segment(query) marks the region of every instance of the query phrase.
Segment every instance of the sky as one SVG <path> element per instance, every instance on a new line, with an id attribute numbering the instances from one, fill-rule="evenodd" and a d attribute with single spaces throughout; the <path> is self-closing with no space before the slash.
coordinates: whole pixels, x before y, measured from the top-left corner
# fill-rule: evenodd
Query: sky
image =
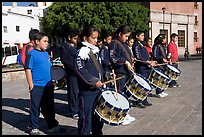
<path id="1" fill-rule="evenodd" d="M 36 7 L 36 2 L 17 2 L 17 6 L 29 6 L 30 4 L 34 4 Z M 4 4 L 4 6 L 11 6 L 12 4 L 12 2 L 3 2 Z"/>

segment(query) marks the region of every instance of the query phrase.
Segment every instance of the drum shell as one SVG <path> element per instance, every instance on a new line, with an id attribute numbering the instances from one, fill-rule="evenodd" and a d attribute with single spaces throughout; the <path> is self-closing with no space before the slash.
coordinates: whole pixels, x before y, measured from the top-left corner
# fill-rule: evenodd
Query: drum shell
<path id="1" fill-rule="evenodd" d="M 164 73 L 173 80 L 177 80 L 179 78 L 181 71 L 172 65 L 166 65 L 164 69 Z M 173 69 L 174 69 L 174 70 L 173 71 Z M 176 70 L 176 71 L 175 72 L 175 70 Z M 179 72 L 176 72 L 177 71 Z"/>
<path id="2" fill-rule="evenodd" d="M 132 98 L 137 101 L 138 100 L 139 100 L 143 101 L 147 96 L 152 89 L 152 87 L 148 79 L 147 79 L 141 75 L 139 74 L 135 74 L 138 76 L 143 79 L 150 88 L 151 89 L 149 89 L 145 87 L 140 84 L 135 80 L 134 75 L 131 76 L 126 83 L 124 89 L 125 93 L 128 97 L 129 99 Z"/>
<path id="3" fill-rule="evenodd" d="M 126 109 L 122 109 L 115 106 L 109 102 L 105 99 L 102 93 L 99 95 L 96 101 L 95 106 L 94 113 L 100 120 L 101 121 L 109 125 L 113 126 L 117 126 L 122 124 L 122 122 L 126 115 L 129 111 L 130 107 L 130 103 L 127 98 L 127 97 L 123 95 L 119 92 L 118 93 L 120 96 L 117 97 L 122 97 L 127 101 L 128 105 Z M 112 90 L 114 89 L 111 89 L 114 94 L 116 93 L 116 92 Z M 120 99 L 121 98 L 118 98 L 118 102 Z M 104 92 L 108 91 L 106 90 L 104 91 L 102 92 Z"/>
<path id="4" fill-rule="evenodd" d="M 61 66 L 57 65 L 53 65 L 51 68 L 51 71 L 52 81 L 54 85 L 55 89 L 59 89 L 65 87 L 66 85 L 66 73 L 63 67 L 64 66 L 59 65 Z"/>
<path id="5" fill-rule="evenodd" d="M 167 89 L 169 84 L 171 81 L 171 79 L 160 70 L 156 69 L 152 69 L 148 77 L 148 79 L 153 87 L 157 90 L 161 92 Z"/>

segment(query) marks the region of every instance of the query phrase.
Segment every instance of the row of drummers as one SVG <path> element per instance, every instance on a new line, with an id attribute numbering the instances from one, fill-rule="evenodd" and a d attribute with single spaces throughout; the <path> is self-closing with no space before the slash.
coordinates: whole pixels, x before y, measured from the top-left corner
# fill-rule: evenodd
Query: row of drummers
<path id="1" fill-rule="evenodd" d="M 128 48 L 124 48 L 125 44 L 118 39 L 115 40 L 121 48 L 114 46 L 111 49 L 111 45 L 106 48 L 110 50 L 110 60 L 113 60 L 117 58 L 122 54 L 119 53 L 124 53 L 124 58 L 131 58 L 133 63 L 131 65 L 128 69 L 130 73 L 126 73 L 125 77 L 116 73 L 118 81 L 109 85 L 101 94 L 98 99 L 95 107 L 94 112 L 100 120 L 107 124 L 116 126 L 121 125 L 127 125 L 136 119 L 134 117 L 129 115 L 128 113 L 131 107 L 137 105 L 141 107 L 141 103 L 142 104 L 152 105 L 147 100 L 148 96 L 160 97 L 164 97 L 169 94 L 163 92 L 170 86 L 174 86 L 178 85 L 177 81 L 181 73 L 181 72 L 178 68 L 178 60 L 173 59 L 172 63 L 171 57 L 171 53 L 166 50 L 166 35 L 160 34 L 155 38 L 153 47 L 152 48 L 152 52 L 148 53 L 148 51 L 143 44 L 144 36 L 144 32 L 140 30 L 135 32 L 135 39 L 131 39 L 131 37 L 129 37 L 127 42 Z M 176 43 L 178 37 L 175 33 L 171 35 L 171 42 Z M 114 68 L 114 63 L 112 63 L 112 67 Z M 130 43 L 134 43 L 132 47 Z M 103 47 L 101 47 L 102 53 L 103 51 Z M 121 52 L 115 51 L 117 50 L 121 50 Z M 129 47 L 130 52 L 127 51 Z M 117 68 L 116 64 L 115 68 Z"/>
<path id="2" fill-rule="evenodd" d="M 127 119 L 134 119 L 128 113 L 131 107 L 135 104 L 139 106 L 142 104 L 152 104 L 147 101 L 148 95 L 158 95 L 158 97 L 163 97 L 165 96 L 164 92 L 172 83 L 176 83 L 179 77 L 181 72 L 178 68 L 178 60 L 171 60 L 171 55 L 167 54 L 166 47 L 166 35 L 160 34 L 155 38 L 153 47 L 150 46 L 153 52 L 149 52 L 144 45 L 144 31 L 138 30 L 135 32 L 133 38 L 130 35 L 130 29 L 125 24 L 117 29 L 114 35 L 107 33 L 103 36 L 103 43 L 101 44 L 97 43 L 100 50 L 99 52 L 101 59 L 101 65 L 104 71 L 109 71 L 115 73 L 116 77 L 111 77 L 108 75 L 104 76 L 104 82 L 107 86 L 102 88 L 102 92 L 97 98 L 94 107 L 94 113 L 100 120 L 107 124 L 112 125 L 126 125 L 130 123 Z M 66 82 L 62 80 L 64 77 L 65 73 L 61 67 L 54 65 L 51 69 L 52 79 L 56 82 L 55 85 L 59 87 L 63 87 Z M 178 37 L 175 33 L 174 35 L 171 35 L 171 42 L 173 41 L 175 43 Z M 93 62 L 94 65 L 97 69 L 97 65 Z M 60 56 L 61 60 L 63 60 L 63 56 Z M 156 94 L 152 93 L 156 90 Z M 84 54 L 86 52 L 84 49 Z M 90 45 L 86 46 L 89 47 Z"/>

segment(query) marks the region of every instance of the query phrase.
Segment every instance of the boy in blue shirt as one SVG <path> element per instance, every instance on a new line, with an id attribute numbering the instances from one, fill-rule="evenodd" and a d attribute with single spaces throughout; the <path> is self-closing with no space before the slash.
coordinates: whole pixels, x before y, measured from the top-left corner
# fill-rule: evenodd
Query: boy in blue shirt
<path id="1" fill-rule="evenodd" d="M 46 121 L 50 132 L 54 131 L 59 123 L 55 118 L 54 101 L 54 86 L 53 86 L 50 72 L 51 64 L 50 59 L 48 54 L 45 50 L 47 49 L 48 45 L 48 38 L 45 33 L 39 33 L 34 36 L 34 41 L 36 45 L 34 49 L 27 53 L 26 57 L 25 66 L 25 71 L 30 93 L 30 116 L 31 124 L 29 127 L 31 136 L 32 135 L 36 135 L 40 134 L 39 129 L 39 121 L 40 109 Z"/>

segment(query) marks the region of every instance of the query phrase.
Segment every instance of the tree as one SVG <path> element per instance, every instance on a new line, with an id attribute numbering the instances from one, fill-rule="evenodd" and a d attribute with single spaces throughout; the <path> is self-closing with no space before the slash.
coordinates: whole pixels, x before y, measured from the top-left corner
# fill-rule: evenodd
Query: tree
<path id="1" fill-rule="evenodd" d="M 76 28 L 82 30 L 84 26 L 89 25 L 87 24 L 95 25 L 99 31 L 107 31 L 112 32 L 121 25 L 126 24 L 130 26 L 132 32 L 136 31 L 137 29 L 141 29 L 145 31 L 149 31 L 149 10 L 140 4 L 136 2 L 55 2 L 47 9 L 46 16 L 42 20 L 44 30 L 48 35 L 53 37 L 58 36 L 62 37 L 66 35 L 69 29 Z"/>

